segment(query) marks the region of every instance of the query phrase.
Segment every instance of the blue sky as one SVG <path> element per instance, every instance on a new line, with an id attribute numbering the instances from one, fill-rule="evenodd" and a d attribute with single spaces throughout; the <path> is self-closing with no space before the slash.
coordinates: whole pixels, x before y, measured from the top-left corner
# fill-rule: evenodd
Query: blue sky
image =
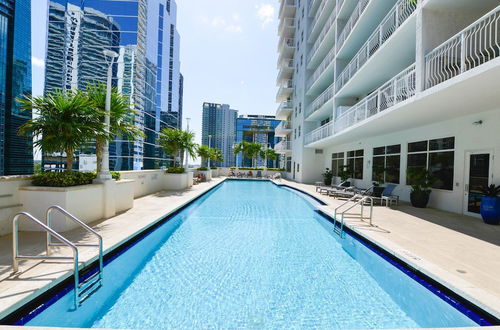
<path id="1" fill-rule="evenodd" d="M 278 0 L 177 0 L 178 8 L 178 28 L 181 38 L 181 71 L 184 76 L 184 118 L 191 118 L 190 129 L 196 133 L 196 141 L 201 142 L 201 111 L 203 102 L 225 103 L 230 104 L 233 109 L 239 110 L 239 114 L 274 114 L 276 109 L 275 94 L 277 89 L 275 85 L 277 53 L 277 22 Z M 43 84 L 46 31 L 46 0 L 32 0 L 33 64 L 33 91 L 35 95 L 43 94 Z"/>

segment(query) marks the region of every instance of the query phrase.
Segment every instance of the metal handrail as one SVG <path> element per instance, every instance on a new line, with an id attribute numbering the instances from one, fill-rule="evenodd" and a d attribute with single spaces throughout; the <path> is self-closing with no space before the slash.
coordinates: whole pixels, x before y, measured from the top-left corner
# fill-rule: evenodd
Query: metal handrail
<path id="1" fill-rule="evenodd" d="M 51 224 L 52 220 L 51 215 L 54 210 L 58 211 L 79 225 L 88 232 L 92 234 L 97 237 L 99 244 L 82 244 L 76 243 L 75 246 L 92 247 L 99 247 L 99 279 L 103 279 L 103 240 L 101 235 L 99 234 L 89 226 L 67 211 L 61 207 L 56 205 L 53 205 L 47 209 L 46 215 L 47 223 L 47 227 L 51 229 Z M 47 252 L 50 256 L 49 246 L 56 246 L 61 244 L 53 243 L 51 241 L 51 233 L 47 232 Z"/>
<path id="2" fill-rule="evenodd" d="M 13 269 L 16 274 L 19 270 L 19 260 L 64 260 L 73 259 L 74 263 L 73 265 L 74 281 L 75 288 L 74 293 L 74 300 L 75 310 L 78 306 L 78 287 L 79 283 L 78 260 L 78 250 L 75 244 L 74 244 L 61 235 L 27 212 L 20 212 L 15 215 L 13 219 L 13 251 L 12 249 L 13 257 Z M 70 247 L 73 251 L 73 257 L 54 256 L 50 256 L 49 246 L 47 244 L 47 256 L 27 256 L 19 255 L 19 217 L 24 216 L 42 228 L 48 233 L 54 236 L 63 243 L 63 245 Z"/>
<path id="3" fill-rule="evenodd" d="M 370 200 L 370 207 L 369 218 L 368 216 L 370 226 L 372 225 L 372 221 L 373 209 L 374 202 L 373 197 L 369 196 L 365 196 L 358 194 L 356 194 L 348 200 L 339 206 L 334 210 L 334 229 L 337 228 L 337 222 L 341 223 L 340 224 L 339 232 L 338 233 L 340 237 L 344 237 L 343 233 L 345 232 L 343 230 L 345 222 L 344 218 L 348 211 L 352 210 L 355 206 L 361 206 L 361 211 L 359 215 L 361 220 L 365 219 L 364 214 L 364 205 L 366 201 Z M 340 209 L 345 206 L 353 201 L 355 203 L 350 206 L 341 213 L 340 214 L 340 220 L 337 219 L 337 214 Z"/>

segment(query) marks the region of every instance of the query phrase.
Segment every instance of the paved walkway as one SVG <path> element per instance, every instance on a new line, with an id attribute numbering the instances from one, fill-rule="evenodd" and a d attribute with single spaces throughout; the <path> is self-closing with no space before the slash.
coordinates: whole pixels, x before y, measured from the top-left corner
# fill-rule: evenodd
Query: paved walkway
<path id="1" fill-rule="evenodd" d="M 12 275 L 12 235 L 0 236 L 0 319 L 24 304 L 35 296 L 46 291 L 68 277 L 72 275 L 72 261 L 20 261 L 20 274 Z M 103 236 L 104 252 L 122 243 L 135 234 L 142 231 L 157 221 L 221 182 L 223 178 L 215 178 L 211 182 L 198 184 L 188 190 L 180 192 L 163 192 L 143 197 L 135 200 L 133 208 L 121 214 L 109 219 L 91 223 L 90 226 Z M 45 233 L 23 232 L 20 235 L 20 250 L 22 254 L 30 254 L 43 255 L 45 251 Z M 86 232 L 78 229 L 63 234 L 73 242 L 92 242 L 96 240 Z M 83 267 L 96 259 L 97 255 L 97 248 L 79 248 L 80 252 L 79 258 Z M 51 248 L 55 255 L 71 255 L 71 251 L 67 247 Z"/>
<path id="2" fill-rule="evenodd" d="M 353 218 L 346 219 L 346 223 L 351 229 L 388 250 L 412 266 L 458 292 L 500 319 L 500 226 L 485 225 L 480 219 L 434 209 L 419 209 L 406 204 L 390 208 L 378 206 L 374 208 L 372 227 L 365 221 Z M 284 184 L 305 191 L 328 204 L 319 208 L 326 213 L 333 216 L 334 209 L 345 201 L 322 195 L 316 192 L 314 186 L 282 180 L 277 184 Z"/>

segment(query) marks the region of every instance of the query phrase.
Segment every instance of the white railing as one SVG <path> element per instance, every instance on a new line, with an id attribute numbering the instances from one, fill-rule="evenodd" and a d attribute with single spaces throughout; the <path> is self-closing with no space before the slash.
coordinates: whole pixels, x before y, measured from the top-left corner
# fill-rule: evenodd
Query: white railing
<path id="1" fill-rule="evenodd" d="M 466 28 L 450 39 L 433 50 L 425 56 L 425 89 L 432 87 L 500 56 L 500 5 L 493 10 Z"/>
<path id="2" fill-rule="evenodd" d="M 399 0 L 393 8 L 389 12 L 358 52 L 353 58 L 340 75 L 336 83 L 336 91 L 338 92 L 359 70 L 377 51 L 392 35 L 411 15 L 415 10 L 417 5 L 417 1 L 411 0 Z"/>
<path id="3" fill-rule="evenodd" d="M 340 115 L 335 120 L 335 127 L 334 132 L 336 134 L 378 113 L 406 100 L 415 95 L 416 89 L 415 72 L 415 64 L 413 64 L 359 102 Z"/>
<path id="4" fill-rule="evenodd" d="M 333 122 L 330 122 L 312 131 L 305 136 L 305 143 L 306 145 L 323 139 L 333 135 L 333 131 L 334 127 Z"/>
<path id="5" fill-rule="evenodd" d="M 311 103 L 306 112 L 305 115 L 306 118 L 318 110 L 329 101 L 333 99 L 334 93 L 334 84 L 333 84 L 328 88 Z"/>
<path id="6" fill-rule="evenodd" d="M 291 145 L 291 141 L 283 140 L 282 140 L 275 145 L 274 150 L 279 153 L 280 152 L 282 152 L 291 151 L 292 147 Z"/>
<path id="7" fill-rule="evenodd" d="M 281 121 L 280 124 L 279 123 L 277 127 L 276 125 L 275 131 L 288 130 L 292 129 L 292 125 L 291 121 Z"/>
<path id="8" fill-rule="evenodd" d="M 286 18 L 281 20 L 279 25 L 278 30 L 280 35 L 282 34 L 284 29 L 286 28 L 290 28 L 294 29 L 295 27 L 295 18 Z"/>
<path id="9" fill-rule="evenodd" d="M 353 28 L 356 24 L 359 18 L 363 12 L 367 5 L 371 0 L 360 0 L 346 23 L 345 27 L 339 35 L 337 41 L 336 51 L 338 52 L 341 48 L 350 34 Z"/>
<path id="10" fill-rule="evenodd" d="M 280 11 L 279 12 L 279 16 L 281 17 L 284 11 L 284 8 L 288 6 L 288 7 L 292 7 L 296 6 L 297 0 L 282 0 L 281 3 Z"/>
<path id="11" fill-rule="evenodd" d="M 285 102 L 281 102 L 278 108 L 278 112 L 286 108 L 291 109 L 293 108 L 293 102 L 291 101 L 283 101 Z"/>
<path id="12" fill-rule="evenodd" d="M 278 51 L 280 51 L 285 47 L 294 48 L 295 46 L 295 39 L 293 38 L 285 38 L 279 45 Z"/>
<path id="13" fill-rule="evenodd" d="M 309 53 L 308 57 L 308 61 L 309 63 L 311 59 L 325 39 L 330 30 L 334 28 L 335 24 L 336 16 L 335 7 L 334 9 L 328 20 L 324 26 Z"/>
<path id="14" fill-rule="evenodd" d="M 308 13 L 311 13 L 312 8 L 314 3 L 318 1 L 322 1 L 320 0 L 309 0 L 308 9 Z"/>
<path id="15" fill-rule="evenodd" d="M 326 4 L 330 1 L 328 0 L 323 0 L 320 7 L 317 12 L 310 26 L 312 27 L 310 30 L 310 32 L 309 37 L 313 31 L 315 31 L 320 17 L 322 16 L 326 9 Z M 336 11 L 334 7 L 332 13 L 332 15 Z"/>
<path id="16" fill-rule="evenodd" d="M 324 72 L 328 67 L 332 64 L 335 57 L 335 50 L 333 47 L 332 49 L 324 59 L 315 71 L 312 76 L 308 79 L 307 84 L 307 89 L 309 90 L 314 83 Z"/>

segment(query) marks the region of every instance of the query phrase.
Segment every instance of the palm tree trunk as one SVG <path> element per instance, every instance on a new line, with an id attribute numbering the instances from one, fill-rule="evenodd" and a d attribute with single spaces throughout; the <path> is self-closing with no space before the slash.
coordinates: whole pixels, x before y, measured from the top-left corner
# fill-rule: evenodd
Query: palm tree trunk
<path id="1" fill-rule="evenodd" d="M 102 165 L 102 161 L 104 150 L 104 142 L 101 140 L 103 139 L 96 139 L 96 155 L 97 167 L 96 169 L 98 174 L 100 172 Z"/>
<path id="2" fill-rule="evenodd" d="M 71 172 L 72 170 L 74 159 L 74 150 L 72 149 L 67 149 L 66 152 L 66 172 Z"/>

